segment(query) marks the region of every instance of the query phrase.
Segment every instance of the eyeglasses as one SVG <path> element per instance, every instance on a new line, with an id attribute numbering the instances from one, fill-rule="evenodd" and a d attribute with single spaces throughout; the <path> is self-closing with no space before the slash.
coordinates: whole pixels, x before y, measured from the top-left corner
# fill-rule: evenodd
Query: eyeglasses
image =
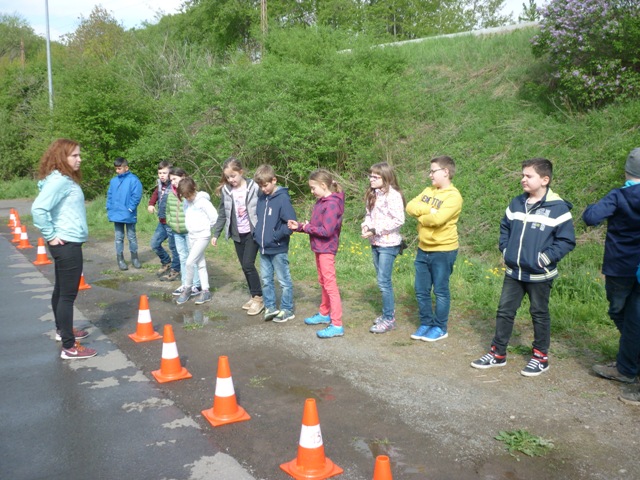
<path id="1" fill-rule="evenodd" d="M 382 179 L 382 177 L 378 175 L 373 174 L 369 174 L 368 177 L 369 179 L 374 180 L 378 180 Z"/>
<path id="2" fill-rule="evenodd" d="M 444 170 L 444 168 L 437 168 L 439 169 L 430 170 L 429 174 L 432 175 L 439 171 Z"/>

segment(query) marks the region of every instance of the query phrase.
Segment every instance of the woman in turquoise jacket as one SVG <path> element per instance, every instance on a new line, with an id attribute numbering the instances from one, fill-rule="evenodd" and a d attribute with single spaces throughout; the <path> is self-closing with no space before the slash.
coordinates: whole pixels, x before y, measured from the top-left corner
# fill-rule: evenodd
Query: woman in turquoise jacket
<path id="1" fill-rule="evenodd" d="M 97 355 L 95 350 L 81 346 L 76 339 L 88 337 L 88 332 L 73 329 L 73 310 L 83 269 L 82 244 L 87 241 L 88 231 L 83 191 L 79 185 L 81 157 L 79 143 L 66 139 L 59 139 L 52 143 L 44 154 L 40 162 L 38 187 L 40 191 L 32 206 L 31 212 L 34 224 L 48 243 L 50 252 L 55 262 L 55 283 L 51 302 L 56 328 L 56 338 L 62 341 L 61 358 L 66 359 L 88 358 Z"/>

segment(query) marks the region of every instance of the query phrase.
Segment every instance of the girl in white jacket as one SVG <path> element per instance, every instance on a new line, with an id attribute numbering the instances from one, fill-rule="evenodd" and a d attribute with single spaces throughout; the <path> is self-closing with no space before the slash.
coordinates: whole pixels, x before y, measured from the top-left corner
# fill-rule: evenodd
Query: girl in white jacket
<path id="1" fill-rule="evenodd" d="M 186 177 L 179 182 L 177 189 L 178 197 L 183 201 L 183 205 L 190 249 L 186 264 L 186 276 L 185 281 L 186 287 L 176 301 L 179 305 L 187 302 L 190 297 L 194 274 L 194 266 L 198 269 L 198 273 L 201 283 L 202 290 L 195 301 L 197 305 L 212 301 L 204 252 L 211 238 L 211 230 L 218 217 L 218 213 L 210 201 L 210 196 L 205 192 L 197 190 L 195 181 L 191 177 Z"/>

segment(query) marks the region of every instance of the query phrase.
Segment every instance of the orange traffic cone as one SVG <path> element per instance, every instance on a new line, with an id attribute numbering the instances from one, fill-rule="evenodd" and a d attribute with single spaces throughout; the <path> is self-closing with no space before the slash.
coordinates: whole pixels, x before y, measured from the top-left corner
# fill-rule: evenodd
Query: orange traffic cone
<path id="1" fill-rule="evenodd" d="M 161 339 L 161 335 L 153 330 L 148 302 L 148 298 L 145 294 L 140 296 L 137 328 L 135 333 L 129 334 L 129 337 L 137 343 Z"/>
<path id="2" fill-rule="evenodd" d="M 12 207 L 10 210 L 10 214 L 9 219 L 7 226 L 11 228 L 15 227 L 16 216 L 15 215 L 15 211 Z"/>
<path id="3" fill-rule="evenodd" d="M 37 255 L 36 259 L 33 263 L 36 265 L 43 265 L 52 264 L 52 261 L 48 258 L 44 241 L 43 237 L 39 237 L 38 240 L 37 251 Z"/>
<path id="4" fill-rule="evenodd" d="M 159 383 L 164 383 L 177 380 L 190 378 L 193 376 L 181 364 L 173 332 L 171 325 L 165 325 L 164 330 L 164 336 L 162 352 L 161 366 L 160 370 L 153 371 L 151 372 Z"/>
<path id="5" fill-rule="evenodd" d="M 384 455 L 378 455 L 376 459 L 374 470 L 373 480 L 393 480 L 391 471 L 390 460 L 388 456 Z"/>
<path id="6" fill-rule="evenodd" d="M 343 473 L 343 469 L 333 463 L 329 458 L 325 457 L 324 449 L 318 414 L 315 399 L 306 399 L 304 409 L 297 458 L 289 462 L 280 465 L 280 468 L 288 474 L 296 479 L 325 479 Z"/>
<path id="7" fill-rule="evenodd" d="M 20 241 L 16 248 L 21 249 L 26 249 L 33 248 L 33 247 L 29 242 L 28 237 L 27 230 L 26 226 L 23 226 L 21 232 Z"/>
<path id="8" fill-rule="evenodd" d="M 15 227 L 14 228 L 13 239 L 10 241 L 13 243 L 19 243 L 21 238 L 22 228 L 21 223 L 17 222 Z"/>
<path id="9" fill-rule="evenodd" d="M 251 418 L 243 408 L 237 404 L 237 402 L 227 356 L 220 356 L 219 358 L 216 385 L 213 406 L 212 408 L 201 412 L 213 427 L 231 423 L 249 420 Z"/>
<path id="10" fill-rule="evenodd" d="M 82 272 L 78 289 L 80 290 L 84 290 L 92 288 L 91 285 L 90 285 L 86 283 L 84 278 L 84 274 Z"/>

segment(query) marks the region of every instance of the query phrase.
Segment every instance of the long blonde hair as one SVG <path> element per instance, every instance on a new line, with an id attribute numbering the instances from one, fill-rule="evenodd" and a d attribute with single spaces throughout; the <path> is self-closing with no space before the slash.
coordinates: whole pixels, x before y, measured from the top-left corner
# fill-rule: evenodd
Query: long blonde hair
<path id="1" fill-rule="evenodd" d="M 243 169 L 241 161 L 234 157 L 229 157 L 224 163 L 222 167 L 222 172 L 221 179 L 219 184 L 216 188 L 215 192 L 218 196 L 224 186 L 228 183 L 224 172 L 227 168 L 231 168 L 234 172 L 243 173 Z"/>

